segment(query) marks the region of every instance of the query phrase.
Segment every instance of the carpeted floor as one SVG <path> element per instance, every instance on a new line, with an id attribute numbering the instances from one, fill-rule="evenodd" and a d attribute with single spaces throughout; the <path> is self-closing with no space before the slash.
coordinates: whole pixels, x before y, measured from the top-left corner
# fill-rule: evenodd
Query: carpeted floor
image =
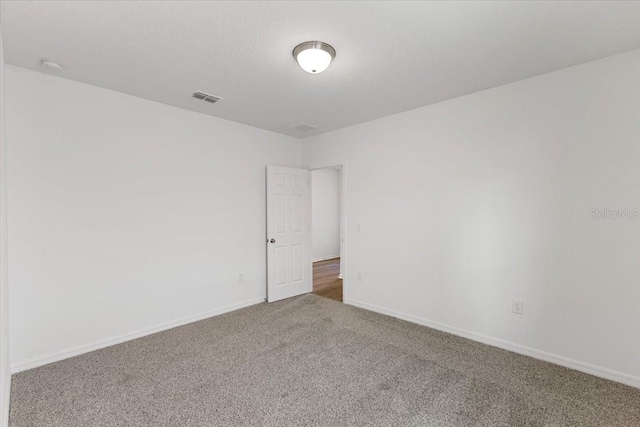
<path id="1" fill-rule="evenodd" d="M 640 390 L 635 389 L 382 315 L 362 310 L 314 295 L 307 295 L 271 304 L 262 304 L 167 331 L 14 375 L 12 385 L 10 417 L 11 427 L 170 426 L 409 426 L 640 426 Z"/>

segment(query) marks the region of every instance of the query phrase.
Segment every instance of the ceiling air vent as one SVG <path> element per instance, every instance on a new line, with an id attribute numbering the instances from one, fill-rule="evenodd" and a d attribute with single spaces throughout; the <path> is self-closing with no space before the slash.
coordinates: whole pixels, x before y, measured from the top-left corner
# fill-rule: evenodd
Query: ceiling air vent
<path id="1" fill-rule="evenodd" d="M 193 98 L 194 98 L 207 102 L 211 103 L 215 103 L 221 99 L 222 98 L 218 97 L 199 91 L 197 91 L 192 94 Z"/>
<path id="2" fill-rule="evenodd" d="M 308 124 L 301 124 L 299 125 L 294 126 L 291 128 L 299 131 L 306 132 L 307 132 L 318 128 L 315 126 Z"/>

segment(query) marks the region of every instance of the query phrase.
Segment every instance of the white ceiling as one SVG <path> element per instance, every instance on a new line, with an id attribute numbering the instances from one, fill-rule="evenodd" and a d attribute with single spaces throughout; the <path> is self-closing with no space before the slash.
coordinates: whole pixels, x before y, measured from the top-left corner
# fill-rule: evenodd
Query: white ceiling
<path id="1" fill-rule="evenodd" d="M 65 67 L 59 76 L 285 134 L 302 137 L 321 133 L 622 52 L 640 48 L 640 2 L 327 2 L 220 2 L 118 1 L 102 2 L 4 1 L 0 4 L 6 62 L 46 73 L 38 64 L 43 57 L 61 62 Z M 325 73 L 310 76 L 298 67 L 290 52 L 300 41 L 319 40 L 330 43 L 337 51 L 336 59 Z M 198 89 L 225 98 L 214 105 L 195 100 L 190 94 Z M 290 128 L 305 123 L 318 128 L 305 133 Z"/>

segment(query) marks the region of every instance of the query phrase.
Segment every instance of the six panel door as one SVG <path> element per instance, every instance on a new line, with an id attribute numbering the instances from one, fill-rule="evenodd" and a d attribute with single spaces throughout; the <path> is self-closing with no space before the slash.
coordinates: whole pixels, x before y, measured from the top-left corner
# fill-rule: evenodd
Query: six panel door
<path id="1" fill-rule="evenodd" d="M 309 170 L 274 166 L 267 166 L 267 301 L 272 302 L 313 291 L 312 289 L 311 262 L 309 256 L 310 231 L 309 226 L 310 213 L 309 180 Z"/>

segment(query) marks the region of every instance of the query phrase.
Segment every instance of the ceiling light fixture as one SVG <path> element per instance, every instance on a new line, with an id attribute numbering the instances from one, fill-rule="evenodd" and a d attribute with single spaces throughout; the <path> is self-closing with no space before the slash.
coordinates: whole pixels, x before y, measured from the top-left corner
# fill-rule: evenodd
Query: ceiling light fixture
<path id="1" fill-rule="evenodd" d="M 293 49 L 293 56 L 304 71 L 313 74 L 317 74 L 326 70 L 336 55 L 335 49 L 328 44 L 320 41 L 309 41 L 300 44 Z"/>
<path id="2" fill-rule="evenodd" d="M 41 65 L 45 68 L 51 71 L 57 72 L 62 70 L 63 68 L 64 67 L 60 64 L 56 62 L 49 60 L 45 60 L 47 59 L 41 61 Z"/>

